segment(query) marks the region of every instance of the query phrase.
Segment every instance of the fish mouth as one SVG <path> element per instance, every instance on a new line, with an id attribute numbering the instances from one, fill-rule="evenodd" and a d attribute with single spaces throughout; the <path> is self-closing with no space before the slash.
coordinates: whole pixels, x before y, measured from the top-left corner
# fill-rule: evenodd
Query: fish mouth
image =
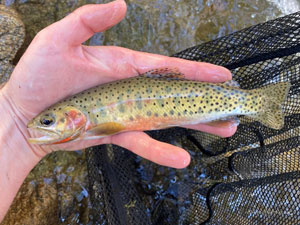
<path id="1" fill-rule="evenodd" d="M 32 131 L 31 134 L 33 137 L 28 139 L 29 142 L 33 144 L 40 144 L 38 145 L 47 144 L 52 144 L 59 141 L 64 139 L 66 137 L 62 138 L 61 136 L 58 132 L 44 128 L 34 128 L 33 129 L 32 124 L 29 123 L 27 126 Z"/>

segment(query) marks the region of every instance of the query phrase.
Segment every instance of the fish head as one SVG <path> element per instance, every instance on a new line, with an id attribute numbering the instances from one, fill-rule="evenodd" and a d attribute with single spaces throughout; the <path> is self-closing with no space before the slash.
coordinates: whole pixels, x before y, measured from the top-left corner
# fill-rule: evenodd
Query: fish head
<path id="1" fill-rule="evenodd" d="M 51 108 L 41 113 L 30 121 L 27 125 L 28 128 L 33 131 L 33 133 L 38 135 L 39 137 L 29 139 L 29 142 L 35 144 L 55 144 L 67 142 L 73 140 L 78 137 L 84 132 L 87 120 L 85 114 L 78 109 L 70 106 L 65 106 L 67 107 L 62 107 L 55 110 L 51 109 Z"/>

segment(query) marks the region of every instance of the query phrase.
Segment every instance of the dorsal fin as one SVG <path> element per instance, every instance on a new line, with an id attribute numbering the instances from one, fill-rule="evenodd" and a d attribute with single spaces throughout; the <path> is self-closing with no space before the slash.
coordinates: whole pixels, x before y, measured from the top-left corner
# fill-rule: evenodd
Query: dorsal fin
<path id="1" fill-rule="evenodd" d="M 154 69 L 146 72 L 146 73 L 140 75 L 143 76 L 144 76 L 152 78 L 156 78 L 173 79 L 185 79 L 185 77 L 183 73 L 182 73 L 176 68 L 168 69 L 170 68 L 157 68 L 159 69 Z"/>

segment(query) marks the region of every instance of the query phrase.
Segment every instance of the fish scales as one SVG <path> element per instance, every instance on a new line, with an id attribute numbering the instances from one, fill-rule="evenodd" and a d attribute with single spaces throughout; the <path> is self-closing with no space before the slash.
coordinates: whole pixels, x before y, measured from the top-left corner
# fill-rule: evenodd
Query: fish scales
<path id="1" fill-rule="evenodd" d="M 285 100 L 289 86 L 289 82 L 284 82 L 277 84 L 277 86 L 251 90 L 243 90 L 235 86 L 230 86 L 226 84 L 209 83 L 165 77 L 158 77 L 138 76 L 101 85 L 84 91 L 76 95 L 70 97 L 54 105 L 41 114 L 56 117 L 53 113 L 67 109 L 71 109 L 83 116 L 73 118 L 72 126 L 73 132 L 77 129 L 74 128 L 84 116 L 85 126 L 77 136 L 84 136 L 86 131 L 90 131 L 89 138 L 103 136 L 125 131 L 136 130 L 150 130 L 190 124 L 202 123 L 226 118 L 237 115 L 248 115 L 261 122 L 274 128 L 282 127 L 282 123 L 277 122 L 282 120 L 281 103 Z M 273 98 L 275 104 L 266 110 L 266 101 Z M 270 115 L 262 116 L 267 110 L 272 111 L 273 115 L 271 118 L 265 118 Z M 42 118 L 34 119 L 35 123 L 42 123 Z M 280 96 L 279 98 L 267 96 L 271 94 Z M 58 117 L 53 119 L 57 121 Z"/>
<path id="2" fill-rule="evenodd" d="M 179 120 L 185 123 L 192 121 L 196 123 L 209 121 L 223 117 L 239 114 L 245 114 L 251 111 L 258 110 L 261 105 L 261 94 L 255 95 L 244 90 L 243 92 L 224 85 L 211 84 L 192 81 L 170 80 L 162 80 L 158 78 L 137 77 L 126 80 L 108 84 L 85 91 L 75 97 L 71 97 L 55 107 L 61 109 L 64 105 L 77 107 L 82 111 L 86 111 L 90 120 L 95 124 L 110 122 L 126 123 L 131 127 L 137 126 L 141 119 L 151 120 L 154 129 L 157 121 L 166 120 L 172 124 L 169 125 L 177 125 Z M 149 129 L 149 127 L 141 127 L 141 129 Z M 252 102 L 252 104 L 247 104 L 247 102 Z"/>

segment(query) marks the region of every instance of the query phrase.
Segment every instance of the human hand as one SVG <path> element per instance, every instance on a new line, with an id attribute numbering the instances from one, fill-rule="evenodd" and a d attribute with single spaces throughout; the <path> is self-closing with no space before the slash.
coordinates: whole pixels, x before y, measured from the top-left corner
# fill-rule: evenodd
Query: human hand
<path id="1" fill-rule="evenodd" d="M 188 165 L 190 161 L 190 155 L 181 148 L 157 141 L 142 132 L 127 132 L 95 140 L 76 141 L 64 144 L 41 146 L 28 143 L 27 139 L 30 135 L 26 127 L 28 121 L 49 106 L 64 98 L 94 86 L 111 81 L 137 75 L 152 69 L 165 67 L 172 68 L 176 67 L 189 79 L 212 82 L 222 82 L 231 79 L 231 74 L 227 69 L 213 65 L 146 53 L 138 52 L 119 47 L 105 46 L 85 46 L 81 44 L 97 32 L 103 31 L 118 23 L 125 16 L 126 6 L 124 1 L 116 1 L 103 5 L 87 5 L 78 9 L 63 19 L 49 26 L 38 33 L 16 67 L 10 79 L 1 92 L 4 97 L 4 102 L 10 109 L 11 116 L 15 121 L 24 140 L 25 145 L 14 148 L 20 151 L 24 151 L 42 157 L 49 152 L 61 149 L 75 150 L 101 144 L 112 143 L 124 147 L 141 156 L 159 164 L 177 168 L 182 168 Z M 226 137 L 231 135 L 236 131 L 236 127 L 233 123 L 227 122 L 213 126 L 202 124 L 186 126 L 189 128 L 196 129 Z"/>

